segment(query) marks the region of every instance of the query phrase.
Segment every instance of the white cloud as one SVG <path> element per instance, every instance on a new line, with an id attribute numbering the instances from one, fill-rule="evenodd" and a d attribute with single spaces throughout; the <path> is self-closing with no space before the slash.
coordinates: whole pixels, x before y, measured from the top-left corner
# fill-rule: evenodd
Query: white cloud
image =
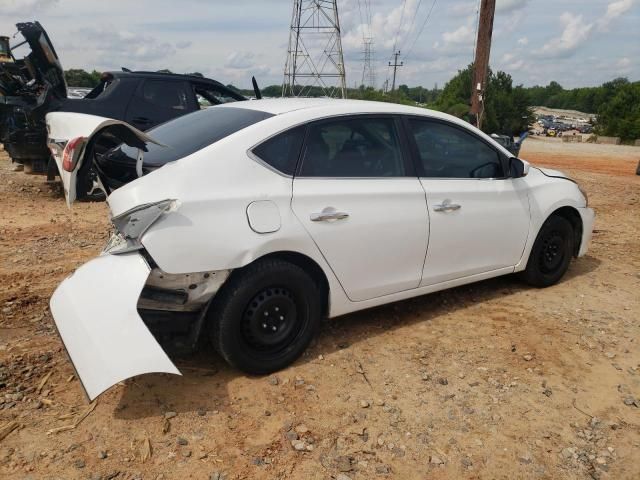
<path id="1" fill-rule="evenodd" d="M 251 67 L 255 65 L 255 55 L 250 52 L 239 52 L 235 51 L 228 55 L 227 59 L 224 66 L 228 68 L 239 69 L 246 69 Z"/>
<path id="2" fill-rule="evenodd" d="M 417 22 L 412 23 L 412 15 L 415 15 L 418 0 L 407 0 L 405 6 L 401 1 L 390 11 L 377 11 L 373 12 L 370 32 L 367 25 L 361 23 L 353 11 L 347 18 L 351 22 L 343 22 L 343 15 L 341 11 L 340 18 L 342 30 L 342 42 L 343 48 L 362 50 L 363 36 L 372 36 L 375 40 L 376 48 L 390 51 L 394 45 L 398 48 L 407 44 L 408 36 L 413 42 L 413 37 Z M 372 9 L 376 8 L 372 4 Z"/>
<path id="3" fill-rule="evenodd" d="M 520 45 L 524 46 L 528 45 L 529 41 L 527 37 L 522 37 L 517 40 L 518 45 Z"/>
<path id="4" fill-rule="evenodd" d="M 525 66 L 525 63 L 523 59 L 521 59 L 509 64 L 506 68 L 507 72 L 519 71 L 520 70 Z"/>
<path id="5" fill-rule="evenodd" d="M 473 27 L 469 25 L 463 25 L 458 28 L 450 32 L 444 32 L 442 37 L 444 41 L 444 46 L 453 45 L 470 44 L 472 45 L 474 41 L 475 31 Z"/>
<path id="6" fill-rule="evenodd" d="M 28 16 L 34 13 L 40 13 L 44 10 L 48 9 L 58 3 L 60 0 L 2 0 L 0 3 L 0 9 L 3 15 L 15 15 Z M 24 21 L 28 21 L 26 17 Z"/>
<path id="7" fill-rule="evenodd" d="M 65 51 L 74 50 L 90 50 L 97 67 L 119 65 L 134 69 L 153 67 L 154 68 L 172 68 L 168 61 L 176 52 L 176 45 L 169 42 L 161 42 L 152 35 L 135 33 L 128 30 L 119 30 L 113 26 L 103 25 L 99 28 L 84 28 L 74 31 L 74 37 L 78 40 L 73 44 L 65 44 Z M 161 67 L 155 62 L 163 62 Z"/>
<path id="8" fill-rule="evenodd" d="M 556 57 L 567 57 L 571 55 L 587 40 L 593 29 L 594 24 L 584 22 L 582 14 L 574 15 L 566 11 L 560 16 L 560 20 L 564 27 L 560 36 L 552 39 L 543 45 L 543 47 L 535 52 L 538 56 Z"/>
<path id="9" fill-rule="evenodd" d="M 629 58 L 625 57 L 624 57 L 617 61 L 617 67 L 624 68 L 628 67 L 631 65 L 631 61 Z"/>
<path id="10" fill-rule="evenodd" d="M 511 53 L 505 53 L 502 57 L 501 61 L 503 62 L 501 63 L 507 63 L 511 61 L 515 56 L 515 54 Z"/>
<path id="11" fill-rule="evenodd" d="M 506 13 L 521 9 L 525 7 L 530 0 L 497 0 L 496 5 L 496 13 L 500 14 L 501 13 Z"/>
<path id="12" fill-rule="evenodd" d="M 479 6 L 479 2 L 476 0 L 470 0 L 462 2 L 458 3 L 455 3 L 448 8 L 448 12 L 454 16 L 465 15 L 475 15 L 477 10 Z"/>
<path id="13" fill-rule="evenodd" d="M 631 72 L 632 63 L 631 60 L 627 57 L 621 57 L 616 63 L 616 74 L 627 74 Z"/>
<path id="14" fill-rule="evenodd" d="M 603 31 L 607 31 L 611 22 L 628 11 L 633 6 L 634 0 L 619 0 L 610 2 L 608 5 L 607 10 L 604 16 L 597 22 L 598 30 Z"/>

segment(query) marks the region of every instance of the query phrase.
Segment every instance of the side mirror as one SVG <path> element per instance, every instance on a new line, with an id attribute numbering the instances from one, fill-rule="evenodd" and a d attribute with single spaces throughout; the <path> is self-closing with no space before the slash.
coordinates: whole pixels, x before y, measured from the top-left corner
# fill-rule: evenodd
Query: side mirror
<path id="1" fill-rule="evenodd" d="M 510 173 L 511 178 L 519 178 L 527 176 L 529 172 L 530 167 L 529 163 L 516 157 L 512 157 L 509 159 Z"/>

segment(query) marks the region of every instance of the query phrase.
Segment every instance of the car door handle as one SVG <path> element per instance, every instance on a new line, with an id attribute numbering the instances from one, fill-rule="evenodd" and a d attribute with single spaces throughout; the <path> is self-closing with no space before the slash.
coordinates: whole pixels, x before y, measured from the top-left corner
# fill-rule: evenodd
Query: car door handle
<path id="1" fill-rule="evenodd" d="M 461 205 L 457 204 L 453 204 L 449 202 L 446 201 L 441 204 L 435 205 L 434 206 L 434 211 L 439 212 L 455 211 L 461 209 Z"/>
<path id="2" fill-rule="evenodd" d="M 348 218 L 349 214 L 345 212 L 341 212 L 332 207 L 326 207 L 319 213 L 312 213 L 310 216 L 311 221 L 317 222 L 321 221 L 340 220 Z"/>
<path id="3" fill-rule="evenodd" d="M 150 123 L 152 122 L 149 118 L 143 117 L 135 117 L 131 120 L 136 123 Z"/>

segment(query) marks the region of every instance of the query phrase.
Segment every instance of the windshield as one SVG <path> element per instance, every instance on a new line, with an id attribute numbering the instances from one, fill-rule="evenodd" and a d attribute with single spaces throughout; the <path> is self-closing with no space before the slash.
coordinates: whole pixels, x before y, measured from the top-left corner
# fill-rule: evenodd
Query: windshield
<path id="1" fill-rule="evenodd" d="M 150 143 L 146 145 L 147 150 L 144 154 L 144 166 L 157 167 L 189 155 L 228 136 L 249 126 L 273 116 L 273 114 L 254 110 L 231 107 L 218 108 L 214 107 L 205 109 L 177 118 L 151 129 L 146 133 L 165 147 Z M 136 159 L 138 149 L 124 144 L 115 149 L 114 152 L 132 159 Z"/>

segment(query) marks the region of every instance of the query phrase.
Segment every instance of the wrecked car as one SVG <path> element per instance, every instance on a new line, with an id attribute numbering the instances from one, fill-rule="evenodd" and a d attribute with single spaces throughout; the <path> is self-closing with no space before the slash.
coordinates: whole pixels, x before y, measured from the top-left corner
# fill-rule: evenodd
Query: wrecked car
<path id="1" fill-rule="evenodd" d="M 572 258 L 586 254 L 595 216 L 581 187 L 560 172 L 530 166 L 477 129 L 448 114 L 398 104 L 328 99 L 276 99 L 220 105 L 178 118 L 145 133 L 120 121 L 95 121 L 64 147 L 61 161 L 66 163 L 65 190 L 72 193 L 75 176 L 85 162 L 100 164 L 101 156 L 111 156 L 129 166 L 135 158 L 138 178 L 112 190 L 108 198 L 113 234 L 100 255 L 82 266 L 59 285 L 49 302 L 54 321 L 89 399 L 133 375 L 154 372 L 180 373 L 159 342 L 172 334 L 193 345 L 203 338 L 232 366 L 249 374 L 265 374 L 287 367 L 305 351 L 323 319 L 518 271 L 531 286 L 547 287 L 561 280 Z M 102 129 L 115 127 L 122 144 L 106 152 L 96 152 L 89 146 Z M 81 130 L 87 116 L 57 122 L 54 112 L 48 122 L 52 137 Z M 101 183 L 110 184 L 102 168 L 97 168 Z"/>
<path id="2" fill-rule="evenodd" d="M 25 40 L 9 50 L 12 62 L 0 62 L 0 139 L 13 162 L 23 164 L 26 172 L 46 174 L 50 180 L 59 174 L 46 143 L 45 115 L 52 111 L 84 113 L 123 120 L 141 130 L 146 130 L 169 120 L 211 105 L 246 100 L 244 96 L 215 81 L 201 76 L 127 70 L 103 73 L 99 84 L 81 99 L 70 93 L 65 81 L 63 68 L 51 41 L 46 32 L 39 22 L 28 22 L 15 25 Z M 15 59 L 17 48 L 27 43 L 32 51 L 22 59 Z M 80 182 L 92 186 L 93 172 L 86 171 Z"/>

